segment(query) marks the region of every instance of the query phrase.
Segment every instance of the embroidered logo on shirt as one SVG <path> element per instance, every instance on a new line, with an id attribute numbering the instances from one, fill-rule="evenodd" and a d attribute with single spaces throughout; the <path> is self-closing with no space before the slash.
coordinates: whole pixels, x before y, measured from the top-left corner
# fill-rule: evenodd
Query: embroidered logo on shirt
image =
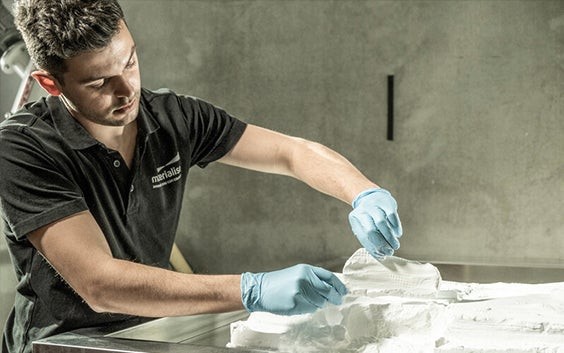
<path id="1" fill-rule="evenodd" d="M 178 181 L 182 175 L 181 164 L 175 165 L 176 163 L 180 162 L 180 157 L 178 151 L 177 154 L 168 162 L 161 166 L 156 168 L 157 174 L 151 177 L 153 188 L 159 188 L 171 183 Z"/>

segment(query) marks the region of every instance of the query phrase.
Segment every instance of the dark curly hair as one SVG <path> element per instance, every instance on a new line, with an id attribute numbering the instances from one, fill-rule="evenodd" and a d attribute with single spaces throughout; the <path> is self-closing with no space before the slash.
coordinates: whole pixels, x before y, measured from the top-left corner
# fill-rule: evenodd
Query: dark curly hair
<path id="1" fill-rule="evenodd" d="M 14 4 L 15 25 L 22 35 L 31 58 L 37 67 L 51 73 L 59 82 L 63 83 L 62 77 L 66 70 L 65 60 L 73 57 L 83 52 L 102 48 L 108 45 L 112 38 L 119 30 L 119 21 L 124 19 L 123 10 L 116 0 L 17 0 Z"/>

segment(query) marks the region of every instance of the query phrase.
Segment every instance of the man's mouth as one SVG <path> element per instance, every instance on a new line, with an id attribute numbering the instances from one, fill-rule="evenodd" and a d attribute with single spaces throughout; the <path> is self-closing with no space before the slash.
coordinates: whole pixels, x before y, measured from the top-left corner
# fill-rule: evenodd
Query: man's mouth
<path id="1" fill-rule="evenodd" d="M 133 108 L 136 100 L 135 97 L 132 101 L 125 105 L 120 107 L 120 108 L 114 110 L 114 112 L 118 113 L 119 114 L 126 113 Z"/>

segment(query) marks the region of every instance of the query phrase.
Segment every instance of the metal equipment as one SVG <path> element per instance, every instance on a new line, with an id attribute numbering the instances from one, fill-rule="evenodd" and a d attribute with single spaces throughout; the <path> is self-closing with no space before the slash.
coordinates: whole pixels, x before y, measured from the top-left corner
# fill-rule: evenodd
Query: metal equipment
<path id="1" fill-rule="evenodd" d="M 0 9 L 0 67 L 4 73 L 9 74 L 15 73 L 22 79 L 12 106 L 8 115 L 12 114 L 25 104 L 30 98 L 33 87 L 35 81 L 30 75 L 34 67 L 27 52 L 25 45 L 19 33 L 16 29 L 13 22 L 13 17 L 6 7 L 1 4 Z"/>

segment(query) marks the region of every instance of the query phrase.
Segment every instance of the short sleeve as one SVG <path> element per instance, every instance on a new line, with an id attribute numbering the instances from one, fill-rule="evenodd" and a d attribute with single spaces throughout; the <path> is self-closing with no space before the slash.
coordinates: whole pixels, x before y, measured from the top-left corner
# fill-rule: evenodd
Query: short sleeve
<path id="1" fill-rule="evenodd" d="M 57 154 L 62 154 L 56 148 L 49 144 L 49 140 L 41 142 L 34 134 L 33 129 L 26 125 L 4 126 L 0 129 L 0 210 L 11 234 L 18 240 L 22 239 L 30 232 L 57 220 L 88 209 L 78 185 L 73 179 L 71 173 L 63 167 L 63 163 L 56 162 Z"/>
<path id="2" fill-rule="evenodd" d="M 202 168 L 226 155 L 236 144 L 242 135 L 247 125 L 240 120 L 230 115 L 224 110 L 202 100 L 190 97 L 179 96 L 180 103 L 189 124 L 188 128 L 190 132 L 190 144 L 192 165 L 197 165 Z"/>

